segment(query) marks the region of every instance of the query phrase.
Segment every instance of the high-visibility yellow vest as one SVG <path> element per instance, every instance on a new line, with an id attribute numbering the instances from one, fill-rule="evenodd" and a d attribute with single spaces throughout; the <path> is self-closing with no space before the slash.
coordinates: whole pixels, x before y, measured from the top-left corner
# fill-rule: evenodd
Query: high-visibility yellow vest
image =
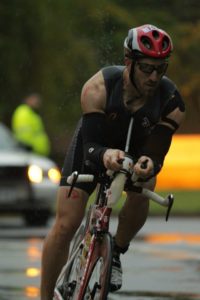
<path id="1" fill-rule="evenodd" d="M 23 104 L 19 106 L 18 106 L 14 112 L 12 118 L 11 123 L 12 121 L 12 129 L 17 140 L 29 146 L 33 149 L 33 152 L 43 155 L 48 156 L 50 153 L 50 142 L 45 130 L 41 117 L 29 106 L 27 104 Z"/>

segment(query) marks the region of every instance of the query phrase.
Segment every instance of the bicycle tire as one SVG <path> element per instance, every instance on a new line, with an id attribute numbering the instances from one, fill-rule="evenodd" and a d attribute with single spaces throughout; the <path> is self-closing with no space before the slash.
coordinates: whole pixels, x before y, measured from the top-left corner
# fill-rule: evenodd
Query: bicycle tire
<path id="1" fill-rule="evenodd" d="M 56 285 L 54 292 L 54 297 L 56 297 L 52 299 L 62 299 L 66 300 L 70 299 L 74 299 L 76 298 L 71 298 L 69 294 L 69 286 L 70 282 L 69 281 L 69 277 L 72 271 L 73 265 L 77 264 L 77 259 L 81 253 L 81 248 L 77 250 L 77 247 L 80 247 L 80 244 L 84 236 L 85 232 L 85 226 L 82 224 L 78 229 L 73 240 L 72 246 L 70 250 L 69 259 L 68 261 L 69 261 L 70 261 L 70 257 L 74 254 L 75 250 L 77 253 L 70 263 L 68 262 L 67 262 L 65 266 L 64 266 L 58 279 Z"/>
<path id="2" fill-rule="evenodd" d="M 110 279 L 111 273 L 112 251 L 112 238 L 109 233 L 105 233 L 102 237 L 100 237 L 96 240 L 90 263 L 88 272 L 85 281 L 84 289 L 82 295 L 81 300 L 86 300 L 90 299 L 97 300 L 106 300 L 109 292 Z M 69 300 L 76 300 L 78 299 L 80 284 L 82 278 L 83 272 L 83 268 L 81 268 L 81 263 L 82 251 L 81 246 L 76 255 L 71 263 L 69 268 L 67 268 L 65 276 L 63 283 L 62 298 L 60 299 Z M 96 273 L 94 272 L 99 271 Z"/>
<path id="3" fill-rule="evenodd" d="M 104 233 L 102 237 L 97 239 L 95 245 L 92 255 L 86 280 L 86 282 L 83 294 L 83 300 L 91 299 L 92 300 L 106 300 L 109 292 L 110 280 L 111 273 L 112 253 L 112 236 L 108 233 Z"/>
<path id="4" fill-rule="evenodd" d="M 70 252 L 69 257 L 71 256 L 78 246 L 82 240 L 85 234 L 85 225 L 81 224 L 76 233 L 74 237 L 72 246 Z"/>

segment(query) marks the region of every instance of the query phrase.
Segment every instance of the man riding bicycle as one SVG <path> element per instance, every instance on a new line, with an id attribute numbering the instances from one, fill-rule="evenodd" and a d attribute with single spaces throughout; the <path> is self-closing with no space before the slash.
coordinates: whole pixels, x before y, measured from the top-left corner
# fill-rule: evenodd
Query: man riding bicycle
<path id="1" fill-rule="evenodd" d="M 66 261 L 70 243 L 83 218 L 88 198 L 95 188 L 95 183 L 76 183 L 69 199 L 68 195 L 69 187 L 65 178 L 75 170 L 83 174 L 101 171 L 107 169 L 118 171 L 125 154 L 123 151 L 130 118 L 134 117 L 133 129 L 130 146 L 130 152 L 135 158 L 134 170 L 141 180 L 141 185 L 151 190 L 155 188 L 157 173 L 161 170 L 165 156 L 169 149 L 173 135 L 179 126 L 184 116 L 184 104 L 174 83 L 165 76 L 168 65 L 169 57 L 173 48 L 171 38 L 166 32 L 152 25 L 143 25 L 129 31 L 124 43 L 125 66 L 112 66 L 106 67 L 99 71 L 84 84 L 81 95 L 81 104 L 83 116 L 79 122 L 69 149 L 65 159 L 60 186 L 58 192 L 56 221 L 44 244 L 42 264 L 41 300 L 52 300 L 55 283 L 63 265 Z M 127 198 L 119 214 L 118 228 L 114 237 L 114 247 L 110 290 L 114 291 L 120 288 L 122 284 L 122 271 L 119 254 L 127 252 L 130 242 L 145 223 L 148 213 L 149 201 L 145 196 L 131 191 L 127 191 Z M 146 168 L 141 164 L 146 162 Z"/>

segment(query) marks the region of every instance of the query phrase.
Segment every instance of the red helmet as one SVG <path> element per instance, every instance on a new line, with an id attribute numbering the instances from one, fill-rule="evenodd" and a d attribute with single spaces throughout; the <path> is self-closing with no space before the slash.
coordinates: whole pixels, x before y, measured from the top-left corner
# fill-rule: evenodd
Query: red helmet
<path id="1" fill-rule="evenodd" d="M 126 56 L 132 58 L 144 57 L 159 58 L 167 58 L 170 54 L 173 49 L 172 41 L 169 35 L 164 31 L 160 29 L 155 26 L 147 24 L 139 27 L 133 28 L 129 30 L 128 35 L 124 42 L 124 46 L 126 50 Z"/>

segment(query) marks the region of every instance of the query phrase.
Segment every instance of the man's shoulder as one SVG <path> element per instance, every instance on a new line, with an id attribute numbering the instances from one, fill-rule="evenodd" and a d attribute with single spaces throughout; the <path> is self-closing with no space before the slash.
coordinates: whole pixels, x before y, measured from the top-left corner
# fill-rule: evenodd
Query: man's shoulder
<path id="1" fill-rule="evenodd" d="M 160 87 L 162 92 L 166 92 L 167 93 L 172 94 L 177 90 L 177 86 L 176 85 L 171 79 L 166 76 L 163 76 L 162 80 L 161 78 Z"/>
<path id="2" fill-rule="evenodd" d="M 103 75 L 105 79 L 118 79 L 116 78 L 121 77 L 121 75 L 123 72 L 125 68 L 125 66 L 119 65 L 110 65 L 112 66 L 107 66 L 102 68 L 101 70 Z"/>
<path id="3" fill-rule="evenodd" d="M 110 66 L 106 66 L 101 69 L 102 70 L 112 70 L 118 72 L 116 71 L 120 72 L 118 71 L 122 72 L 124 70 L 125 66 L 121 65 L 108 65 Z"/>
<path id="4" fill-rule="evenodd" d="M 13 114 L 12 118 L 20 120 L 24 120 L 29 118 L 33 118 L 36 114 L 31 108 L 31 107 L 26 104 L 20 104 L 15 110 L 13 113 Z"/>
<path id="5" fill-rule="evenodd" d="M 22 103 L 24 104 L 19 104 L 21 105 L 17 106 L 14 112 L 15 113 L 20 114 L 29 113 L 30 109 L 30 107 L 26 104 Z"/>
<path id="6" fill-rule="evenodd" d="M 162 97 L 162 103 L 164 104 L 163 109 L 163 113 L 166 115 L 173 111 L 176 107 L 179 107 L 182 112 L 186 109 L 185 108 L 184 102 L 181 95 L 178 90 L 175 83 L 170 79 L 168 77 L 164 76 L 161 81 L 160 94 Z"/>

